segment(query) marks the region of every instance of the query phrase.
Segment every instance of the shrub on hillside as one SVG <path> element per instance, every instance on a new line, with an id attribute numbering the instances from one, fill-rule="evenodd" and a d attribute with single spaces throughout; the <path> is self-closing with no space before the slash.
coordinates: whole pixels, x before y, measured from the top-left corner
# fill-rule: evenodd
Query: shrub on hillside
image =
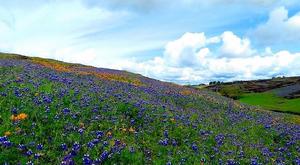
<path id="1" fill-rule="evenodd" d="M 241 97 L 242 93 L 242 88 L 239 86 L 235 85 L 231 85 L 229 86 L 225 86 L 221 87 L 220 91 L 219 91 L 221 95 L 234 99 L 239 99 Z"/>

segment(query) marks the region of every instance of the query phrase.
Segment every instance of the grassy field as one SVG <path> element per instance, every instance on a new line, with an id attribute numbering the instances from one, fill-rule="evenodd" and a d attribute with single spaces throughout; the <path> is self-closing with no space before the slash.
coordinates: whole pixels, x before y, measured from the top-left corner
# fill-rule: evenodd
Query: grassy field
<path id="1" fill-rule="evenodd" d="M 271 112 L 250 106 L 240 104 L 230 99 L 209 91 L 196 89 L 159 81 L 131 73 L 120 71 L 65 63 L 53 60 L 15 56 L 0 53 L 0 164 L 58 164 L 65 165 L 78 164 L 93 165 L 130 164 L 134 165 L 151 164 L 180 164 L 184 165 L 195 164 L 205 165 L 216 164 L 299 164 L 300 136 L 300 116 L 296 115 Z M 224 91 L 236 93 L 233 89 Z"/>
<path id="2" fill-rule="evenodd" d="M 268 92 L 258 93 L 251 93 L 243 94 L 239 101 L 252 105 L 257 105 L 269 110 L 274 110 L 279 111 L 290 112 L 300 114 L 300 98 L 294 99 L 287 99 L 276 96 L 273 92 L 269 91 Z"/>

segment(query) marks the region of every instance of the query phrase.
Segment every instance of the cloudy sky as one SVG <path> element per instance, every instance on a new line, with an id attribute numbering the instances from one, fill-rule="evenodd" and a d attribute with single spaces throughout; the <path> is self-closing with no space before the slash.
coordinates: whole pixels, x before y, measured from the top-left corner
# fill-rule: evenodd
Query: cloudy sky
<path id="1" fill-rule="evenodd" d="M 207 1 L 193 0 L 33 0 L 29 1 L 19 0 L 0 0 L 0 52 L 18 53 L 33 56 L 52 58 L 69 62 L 88 64 L 93 66 L 127 70 L 157 79 L 184 84 L 192 84 L 205 83 L 216 80 L 225 81 L 265 78 L 284 75 L 289 76 L 300 75 L 300 3 L 295 0 L 214 0 Z"/>

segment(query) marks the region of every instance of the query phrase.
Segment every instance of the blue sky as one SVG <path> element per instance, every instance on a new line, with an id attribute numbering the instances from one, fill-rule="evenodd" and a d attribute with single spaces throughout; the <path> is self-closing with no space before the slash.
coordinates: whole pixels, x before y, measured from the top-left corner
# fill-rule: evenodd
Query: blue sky
<path id="1" fill-rule="evenodd" d="M 126 70 L 165 81 L 170 81 L 183 84 L 190 84 L 205 83 L 216 80 L 226 81 L 265 78 L 284 75 L 289 76 L 300 75 L 300 4 L 295 0 L 213 0 L 209 1 L 187 0 L 62 0 L 38 0 L 26 1 L 16 0 L 4 1 L 0 0 L 0 52 L 18 53 L 33 56 L 52 58 L 69 62 L 83 63 L 95 66 Z"/>

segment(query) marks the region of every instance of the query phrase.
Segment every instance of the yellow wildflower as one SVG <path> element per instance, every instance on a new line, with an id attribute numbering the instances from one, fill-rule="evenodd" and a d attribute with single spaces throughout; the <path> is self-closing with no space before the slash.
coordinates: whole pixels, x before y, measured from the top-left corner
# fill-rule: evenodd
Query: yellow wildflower
<path id="1" fill-rule="evenodd" d="M 17 116 L 13 115 L 11 115 L 10 119 L 13 121 L 17 120 Z"/>
<path id="2" fill-rule="evenodd" d="M 131 127 L 130 126 L 129 132 L 134 133 L 136 131 Z"/>
<path id="3" fill-rule="evenodd" d="M 11 132 L 9 131 L 7 131 L 3 134 L 6 136 L 10 136 L 11 134 Z"/>
<path id="4" fill-rule="evenodd" d="M 105 135 L 110 136 L 113 134 L 110 132 L 111 131 L 107 132 L 107 134 Z"/>
<path id="5" fill-rule="evenodd" d="M 15 130 L 16 134 L 22 133 L 20 132 L 22 131 L 20 127 L 16 127 Z"/>
<path id="6" fill-rule="evenodd" d="M 84 128 L 85 127 L 84 123 L 80 122 L 79 125 L 80 128 Z"/>

